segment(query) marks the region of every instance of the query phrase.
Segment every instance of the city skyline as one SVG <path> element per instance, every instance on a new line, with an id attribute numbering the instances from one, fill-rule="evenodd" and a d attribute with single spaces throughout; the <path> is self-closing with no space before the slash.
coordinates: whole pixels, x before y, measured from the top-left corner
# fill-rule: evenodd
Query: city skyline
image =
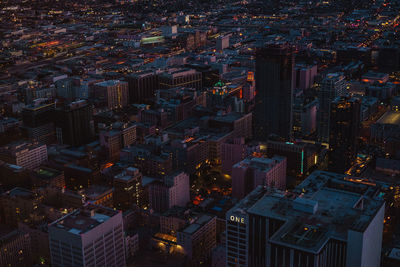
<path id="1" fill-rule="evenodd" d="M 32 267 L 118 267 L 399 267 L 400 261 L 400 0 L 333 1 L 313 0 L 156 0 L 86 0 L 80 1 L 0 0 L 0 266 Z"/>

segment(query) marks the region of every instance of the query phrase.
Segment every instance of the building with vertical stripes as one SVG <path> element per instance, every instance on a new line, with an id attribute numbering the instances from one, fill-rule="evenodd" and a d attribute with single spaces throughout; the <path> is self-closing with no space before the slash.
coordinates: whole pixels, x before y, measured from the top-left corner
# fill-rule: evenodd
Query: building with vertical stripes
<path id="1" fill-rule="evenodd" d="M 315 171 L 291 192 L 285 192 L 270 188 L 258 187 L 229 211 L 226 216 L 226 229 L 227 267 L 246 266 L 289 267 L 315 267 L 319 266 L 332 267 L 376 267 L 380 266 L 384 211 L 385 206 L 378 186 L 368 185 L 351 181 L 343 175 L 329 172 Z"/>
<path id="2" fill-rule="evenodd" d="M 52 266 L 56 267 L 73 266 L 80 266 L 84 267 L 88 266 L 98 267 L 103 266 L 126 267 L 125 256 L 123 225 L 122 213 L 106 207 L 92 205 L 88 205 L 81 209 L 76 210 L 68 214 L 49 225 L 49 233 L 50 249 Z"/>

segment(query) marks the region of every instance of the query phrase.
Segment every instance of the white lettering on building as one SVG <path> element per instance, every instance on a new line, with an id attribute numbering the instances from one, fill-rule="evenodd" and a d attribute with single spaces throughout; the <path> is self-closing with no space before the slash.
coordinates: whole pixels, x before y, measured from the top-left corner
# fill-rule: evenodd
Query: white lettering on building
<path id="1" fill-rule="evenodd" d="M 230 217 L 230 221 L 234 222 L 243 223 L 244 225 L 244 218 L 242 218 L 231 215 Z"/>

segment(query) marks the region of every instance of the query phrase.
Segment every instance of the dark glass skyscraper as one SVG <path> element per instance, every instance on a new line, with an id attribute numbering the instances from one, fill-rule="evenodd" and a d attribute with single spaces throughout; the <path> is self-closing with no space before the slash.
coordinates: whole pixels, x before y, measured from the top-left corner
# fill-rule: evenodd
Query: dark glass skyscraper
<path id="1" fill-rule="evenodd" d="M 49 144 L 55 141 L 55 133 L 54 122 L 55 118 L 54 114 L 55 108 L 55 103 L 43 103 L 45 104 L 31 105 L 27 106 L 23 109 L 22 114 L 23 127 L 22 128 L 26 135 L 29 139 L 37 141 L 41 143 Z"/>
<path id="2" fill-rule="evenodd" d="M 357 147 L 356 143 L 360 125 L 360 111 L 361 103 L 359 99 L 342 96 L 343 97 L 338 97 L 331 103 L 330 126 L 329 142 L 331 151 L 330 150 L 329 161 L 330 170 L 340 173 L 345 172 L 352 164 L 355 158 Z"/>
<path id="3" fill-rule="evenodd" d="M 129 93 L 130 103 L 143 103 L 155 97 L 155 91 L 159 88 L 158 74 L 152 71 L 144 71 L 146 72 L 136 73 L 132 74 L 127 77 L 129 88 Z"/>
<path id="4" fill-rule="evenodd" d="M 293 83 L 294 55 L 290 46 L 286 44 L 284 45 L 269 45 L 258 50 L 256 54 L 256 101 L 254 118 L 255 124 L 254 132 L 257 140 L 266 140 L 270 134 L 275 134 L 290 140 L 292 128 Z"/>
<path id="5" fill-rule="evenodd" d="M 57 139 L 60 144 L 68 144 L 74 146 L 80 146 L 92 141 L 94 136 L 94 129 L 92 115 L 92 108 L 84 99 L 79 101 L 73 102 L 67 106 L 56 110 L 56 114 L 57 118 L 56 123 L 56 131 Z"/>

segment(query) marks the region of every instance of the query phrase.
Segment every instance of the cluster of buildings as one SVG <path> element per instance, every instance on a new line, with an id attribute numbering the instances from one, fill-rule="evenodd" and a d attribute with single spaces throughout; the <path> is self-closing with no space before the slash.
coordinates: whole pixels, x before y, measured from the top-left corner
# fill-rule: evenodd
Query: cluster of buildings
<path id="1" fill-rule="evenodd" d="M 9 1 L 0 3 L 0 158 L 0 266 L 210 266 L 214 267 L 259 266 L 312 266 L 371 267 L 400 265 L 400 70 L 400 1 L 185 1 L 119 1 Z"/>

